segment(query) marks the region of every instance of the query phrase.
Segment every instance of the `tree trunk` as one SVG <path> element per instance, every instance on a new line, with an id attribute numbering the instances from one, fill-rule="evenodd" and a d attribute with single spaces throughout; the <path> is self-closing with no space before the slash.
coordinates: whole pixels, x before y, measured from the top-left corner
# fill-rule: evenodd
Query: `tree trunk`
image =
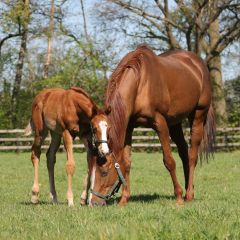
<path id="1" fill-rule="evenodd" d="M 54 0 L 52 0 L 51 3 L 50 19 L 49 22 L 48 36 L 48 46 L 46 62 L 44 66 L 43 76 L 45 79 L 48 78 L 49 72 L 49 66 L 51 63 L 52 44 L 53 27 L 53 19 L 55 10 L 54 5 Z"/>
<path id="2" fill-rule="evenodd" d="M 21 42 L 20 47 L 17 64 L 16 67 L 16 72 L 15 79 L 12 92 L 12 97 L 11 101 L 12 109 L 12 123 L 13 127 L 16 127 L 17 121 L 17 111 L 16 113 L 17 107 L 17 101 L 19 94 L 21 85 L 23 68 L 27 47 L 28 24 L 29 20 L 29 0 L 23 0 L 23 7 L 22 14 L 21 19 L 22 17 L 22 23 L 23 33 L 21 37 Z"/>
<path id="3" fill-rule="evenodd" d="M 211 83 L 212 83 L 213 97 L 212 96 L 214 111 L 215 109 L 216 121 L 217 125 L 219 126 L 223 126 L 226 122 L 226 104 L 224 91 L 222 78 L 221 69 L 221 59 L 219 55 L 218 55 L 211 59 L 208 65 L 210 73 Z"/>
<path id="4" fill-rule="evenodd" d="M 216 51 L 212 53 L 213 57 L 209 62 L 208 64 L 212 86 L 213 94 L 213 106 L 215 110 L 216 120 L 218 126 L 223 126 L 226 122 L 226 104 L 222 77 L 221 64 L 221 57 L 219 52 Z M 217 18 L 215 21 L 210 24 L 208 34 L 209 32 L 210 45 L 210 49 L 212 48 L 219 39 L 220 35 L 219 34 L 219 21 Z M 211 4 L 210 11 L 211 11 L 210 16 L 213 14 L 215 8 L 214 4 L 216 4 L 216 2 L 212 0 L 212 6 Z"/>

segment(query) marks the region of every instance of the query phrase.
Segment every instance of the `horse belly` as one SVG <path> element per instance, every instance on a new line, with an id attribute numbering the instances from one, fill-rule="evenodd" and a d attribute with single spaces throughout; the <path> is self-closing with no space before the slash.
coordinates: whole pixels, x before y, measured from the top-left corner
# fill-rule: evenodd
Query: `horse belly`
<path id="1" fill-rule="evenodd" d="M 44 120 L 45 125 L 48 129 L 57 133 L 62 134 L 63 130 L 63 129 L 60 123 L 58 122 L 57 122 L 56 118 L 51 118 L 45 117 Z"/>
<path id="2" fill-rule="evenodd" d="M 193 83 L 193 82 L 188 83 L 186 80 L 185 84 L 182 80 L 181 82 L 175 84 L 174 91 L 170 91 L 170 100 L 168 112 L 167 111 L 166 117 L 170 123 L 177 123 L 186 117 L 195 109 L 198 104 L 200 96 L 200 88 L 198 82 Z"/>

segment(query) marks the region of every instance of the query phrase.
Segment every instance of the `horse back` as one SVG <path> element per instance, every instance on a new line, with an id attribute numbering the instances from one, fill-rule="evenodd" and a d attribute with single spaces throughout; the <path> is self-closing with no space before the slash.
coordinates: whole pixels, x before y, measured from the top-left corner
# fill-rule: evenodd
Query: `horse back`
<path id="1" fill-rule="evenodd" d="M 143 71 L 143 85 L 139 84 L 140 87 L 136 101 L 136 109 L 143 115 L 151 115 L 155 110 L 161 113 L 169 119 L 181 119 L 187 116 L 197 107 L 205 108 L 209 107 L 211 100 L 211 91 L 209 77 L 207 68 L 201 59 L 193 53 L 179 50 L 175 50 L 156 56 L 147 56 L 145 63 L 145 71 Z"/>
<path id="2" fill-rule="evenodd" d="M 92 101 L 86 93 L 86 92 L 79 90 L 80 88 L 66 90 L 59 88 L 53 88 L 51 89 L 46 89 L 40 92 L 35 98 L 33 102 L 32 109 L 32 118 L 34 122 L 34 125 L 38 125 L 40 128 L 44 128 L 44 127 L 53 131 L 61 133 L 64 129 L 68 129 L 74 132 L 78 132 L 80 131 L 79 127 L 80 123 L 84 124 L 90 122 L 87 116 L 92 109 Z"/>
<path id="3" fill-rule="evenodd" d="M 169 69 L 171 76 L 169 77 L 167 82 L 170 88 L 175 88 L 176 92 L 175 94 L 177 95 L 179 90 L 179 94 L 185 94 L 182 96 L 187 96 L 188 98 L 193 100 L 195 95 L 196 105 L 200 108 L 208 107 L 211 102 L 211 86 L 209 72 L 207 67 L 203 60 L 198 56 L 195 53 L 183 50 L 173 50 L 163 54 L 159 55 L 159 61 L 162 62 L 166 61 L 167 65 L 165 69 Z"/>

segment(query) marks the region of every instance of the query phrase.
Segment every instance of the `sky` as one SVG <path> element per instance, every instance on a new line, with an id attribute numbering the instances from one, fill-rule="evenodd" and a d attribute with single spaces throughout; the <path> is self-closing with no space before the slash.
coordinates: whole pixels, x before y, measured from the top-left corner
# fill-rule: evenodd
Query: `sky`
<path id="1" fill-rule="evenodd" d="M 236 54 L 236 50 L 232 48 L 232 49 L 228 48 L 224 53 L 222 59 L 222 69 L 223 79 L 226 80 L 231 79 L 235 77 L 240 74 L 240 61 L 239 54 Z M 81 14 L 80 0 L 73 0 L 68 3 L 68 10 L 72 12 L 72 17 L 68 19 L 66 23 L 69 27 L 83 29 L 82 18 L 80 18 Z M 92 20 L 93 16 L 92 17 L 93 13 L 94 5 L 97 1 L 99 4 L 99 0 L 84 0 L 85 12 L 89 31 L 94 35 L 94 21 L 96 25 L 96 23 L 97 19 Z M 169 5 L 170 7 L 174 5 L 173 0 L 169 0 Z M 230 49 L 233 54 L 228 57 L 226 57 Z M 239 51 L 240 47 L 240 43 L 236 43 L 235 46 L 237 46 Z M 121 46 L 121 41 L 119 41 L 118 45 L 120 44 Z M 129 50 L 125 50 L 127 54 L 127 52 Z"/>

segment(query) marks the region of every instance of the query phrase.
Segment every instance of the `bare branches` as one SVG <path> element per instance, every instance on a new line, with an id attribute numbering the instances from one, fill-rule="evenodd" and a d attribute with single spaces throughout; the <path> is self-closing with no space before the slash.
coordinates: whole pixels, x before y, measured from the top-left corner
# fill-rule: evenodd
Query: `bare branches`
<path id="1" fill-rule="evenodd" d="M 170 46 L 173 48 L 181 48 L 179 43 L 177 41 L 172 32 L 172 27 L 169 21 L 166 20 L 169 19 L 169 13 L 168 4 L 168 0 L 164 0 L 164 13 L 165 19 L 164 19 L 166 31 L 167 33 L 167 35 L 169 39 Z"/>
<path id="2" fill-rule="evenodd" d="M 21 26 L 20 17 L 17 17 L 18 25 L 18 32 L 16 33 L 11 33 L 6 36 L 5 37 L 1 39 L 0 44 L 0 56 L 1 58 L 1 53 L 2 47 L 5 41 L 7 41 L 7 40 L 12 38 L 21 36 L 23 35 L 23 31 L 21 31 Z"/>

